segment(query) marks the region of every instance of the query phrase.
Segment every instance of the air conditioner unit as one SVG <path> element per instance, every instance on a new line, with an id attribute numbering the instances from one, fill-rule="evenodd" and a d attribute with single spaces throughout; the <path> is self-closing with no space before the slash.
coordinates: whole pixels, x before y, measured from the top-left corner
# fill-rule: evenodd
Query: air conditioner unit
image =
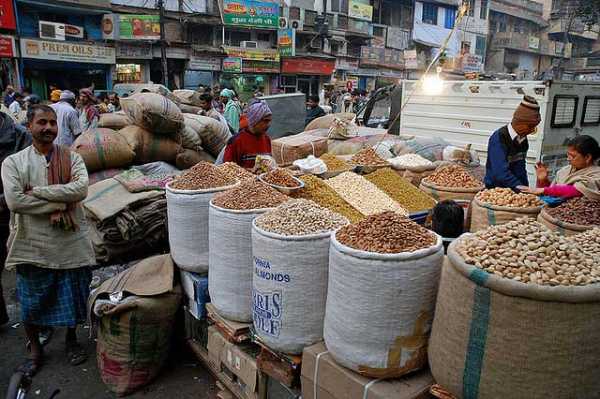
<path id="1" fill-rule="evenodd" d="M 258 43 L 255 41 L 241 41 L 240 46 L 243 48 L 249 48 L 253 49 L 258 48 Z"/>
<path id="2" fill-rule="evenodd" d="M 39 21 L 39 37 L 43 39 L 47 39 L 60 40 L 65 41 L 65 24 L 52 22 Z"/>
<path id="3" fill-rule="evenodd" d="M 290 20 L 289 23 L 289 27 L 298 30 L 303 30 L 304 21 L 302 20 Z"/>
<path id="4" fill-rule="evenodd" d="M 288 19 L 285 17 L 280 17 L 278 21 L 278 27 L 281 29 L 287 29 L 288 27 Z"/>

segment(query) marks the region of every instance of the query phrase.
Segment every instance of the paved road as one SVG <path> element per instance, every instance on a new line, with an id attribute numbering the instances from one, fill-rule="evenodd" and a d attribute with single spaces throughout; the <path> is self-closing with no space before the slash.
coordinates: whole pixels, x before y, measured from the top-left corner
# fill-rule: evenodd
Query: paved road
<path id="1" fill-rule="evenodd" d="M 95 342 L 87 340 L 87 330 L 80 330 L 80 342 L 85 345 L 90 356 L 87 362 L 82 365 L 74 367 L 68 364 L 64 354 L 63 339 L 63 331 L 59 330 L 55 334 L 51 342 L 46 348 L 47 361 L 43 369 L 36 375 L 28 398 L 45 399 L 57 388 L 62 390 L 56 399 L 99 399 L 116 398 L 115 394 L 109 391 L 101 381 L 95 357 Z M 179 399 L 196 398 L 216 399 L 217 390 L 214 379 L 182 345 L 171 358 L 161 374 L 152 384 L 128 397 L 134 399 L 154 399 L 175 397 Z M 5 298 L 8 304 L 11 321 L 6 325 L 0 327 L 0 398 L 4 397 L 12 371 L 22 362 L 25 354 L 25 341 L 23 329 L 19 322 L 18 306 L 15 302 L 14 273 L 4 271 L 2 276 Z"/>

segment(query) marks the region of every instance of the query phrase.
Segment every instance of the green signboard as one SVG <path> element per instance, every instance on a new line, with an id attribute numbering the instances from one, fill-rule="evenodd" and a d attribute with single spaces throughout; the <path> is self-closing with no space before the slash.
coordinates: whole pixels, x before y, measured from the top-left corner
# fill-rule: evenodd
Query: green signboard
<path id="1" fill-rule="evenodd" d="M 291 28 L 287 29 L 279 29 L 278 32 L 278 42 L 277 42 L 279 54 L 285 57 L 290 57 L 295 56 L 295 30 Z"/>
<path id="2" fill-rule="evenodd" d="M 228 73 L 242 73 L 242 58 L 236 57 L 228 57 L 223 59 L 223 66 L 222 68 L 223 72 Z"/>
<path id="3" fill-rule="evenodd" d="M 119 14 L 119 39 L 146 40 L 160 40 L 160 24 L 158 15 L 137 15 Z"/>
<path id="4" fill-rule="evenodd" d="M 246 0 L 223 0 L 223 20 L 226 25 L 231 25 L 264 28 L 270 28 L 277 29 L 279 20 L 279 2 L 275 3 L 266 1 Z"/>

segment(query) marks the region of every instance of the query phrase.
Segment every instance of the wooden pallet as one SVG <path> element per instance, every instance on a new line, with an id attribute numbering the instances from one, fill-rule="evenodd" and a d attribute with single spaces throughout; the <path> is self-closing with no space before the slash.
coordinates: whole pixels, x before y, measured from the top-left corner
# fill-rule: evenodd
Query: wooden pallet
<path id="1" fill-rule="evenodd" d="M 206 306 L 207 314 L 207 318 L 212 321 L 217 328 L 229 342 L 237 344 L 249 341 L 251 336 L 250 329 L 253 323 L 242 323 L 226 319 L 217 314 L 215 307 L 211 303 L 207 303 Z"/>
<path id="2" fill-rule="evenodd" d="M 252 334 L 252 340 L 261 347 L 261 352 L 257 359 L 257 366 L 260 371 L 272 378 L 291 388 L 299 386 L 300 382 L 300 376 L 302 359 L 302 355 L 291 355 L 275 351 L 267 346 L 256 334 Z"/>

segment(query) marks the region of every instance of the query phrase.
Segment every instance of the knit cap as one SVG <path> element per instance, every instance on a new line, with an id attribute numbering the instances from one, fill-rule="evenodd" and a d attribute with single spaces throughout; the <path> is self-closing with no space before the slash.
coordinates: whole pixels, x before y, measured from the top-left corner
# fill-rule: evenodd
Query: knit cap
<path id="1" fill-rule="evenodd" d="M 524 96 L 522 101 L 514 112 L 512 122 L 514 124 L 521 123 L 534 124 L 538 124 L 541 122 L 540 107 L 537 101 L 533 97 L 529 96 Z"/>

